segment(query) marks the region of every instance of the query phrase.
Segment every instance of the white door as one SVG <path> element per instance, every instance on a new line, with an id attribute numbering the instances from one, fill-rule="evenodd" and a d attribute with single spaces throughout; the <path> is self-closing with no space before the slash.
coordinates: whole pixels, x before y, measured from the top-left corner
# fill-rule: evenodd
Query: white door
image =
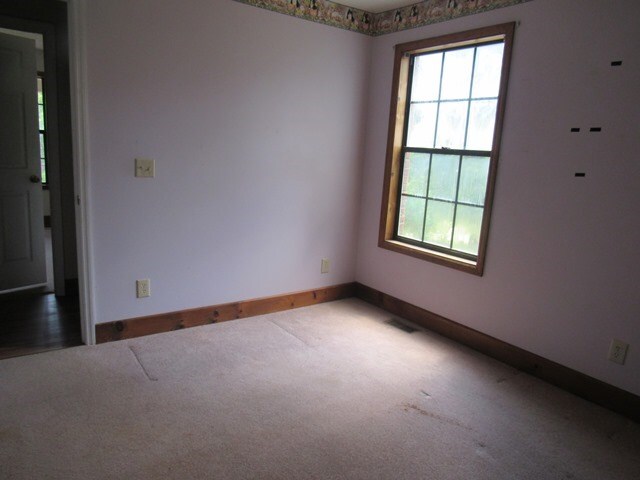
<path id="1" fill-rule="evenodd" d="M 37 91 L 37 78 L 35 41 L 0 33 L 0 291 L 46 283 L 43 212 L 39 149 Z"/>

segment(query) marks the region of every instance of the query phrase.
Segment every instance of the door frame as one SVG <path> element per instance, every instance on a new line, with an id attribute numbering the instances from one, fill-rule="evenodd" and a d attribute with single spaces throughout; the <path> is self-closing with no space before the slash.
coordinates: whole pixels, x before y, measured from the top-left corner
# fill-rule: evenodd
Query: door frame
<path id="1" fill-rule="evenodd" d="M 88 110 L 86 56 L 85 43 L 84 0 L 68 0 L 70 80 L 71 92 L 71 117 L 74 176 L 76 199 L 76 244 L 78 259 L 78 273 L 82 329 L 82 339 L 86 345 L 96 345 L 95 322 L 95 310 L 93 264 L 92 247 L 90 235 L 91 230 L 90 203 L 91 195 L 90 182 Z"/>
<path id="2" fill-rule="evenodd" d="M 46 71 L 55 72 L 54 80 L 45 82 L 45 92 L 56 117 L 48 142 L 51 138 L 59 156 L 50 163 L 52 231 L 54 249 L 54 269 L 56 294 L 65 294 L 66 283 L 64 250 L 66 242 L 68 262 L 70 248 L 75 244 L 77 268 L 81 316 L 82 341 L 89 346 L 95 344 L 93 281 L 90 236 L 88 164 L 88 130 L 86 104 L 86 68 L 84 50 L 84 35 L 82 21 L 84 7 L 82 1 L 72 0 L 65 2 L 54 0 L 0 0 L 0 25 L 6 28 L 31 31 L 43 34 Z M 69 181 L 60 174 L 64 170 L 73 176 L 73 184 L 65 184 L 63 189 L 61 182 Z M 75 232 L 62 227 L 73 225 L 75 220 Z M 69 217 L 72 211 L 74 218 L 63 218 L 65 211 Z"/>

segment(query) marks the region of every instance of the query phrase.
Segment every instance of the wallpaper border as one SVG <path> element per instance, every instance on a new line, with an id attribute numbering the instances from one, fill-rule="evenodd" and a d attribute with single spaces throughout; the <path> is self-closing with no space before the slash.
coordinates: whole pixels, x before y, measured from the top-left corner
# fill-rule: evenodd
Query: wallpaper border
<path id="1" fill-rule="evenodd" d="M 403 7 L 382 12 L 376 14 L 328 0 L 233 0 L 241 3 L 331 26 L 372 36 L 377 36 L 445 21 L 464 16 L 523 3 L 533 0 L 427 0 Z"/>

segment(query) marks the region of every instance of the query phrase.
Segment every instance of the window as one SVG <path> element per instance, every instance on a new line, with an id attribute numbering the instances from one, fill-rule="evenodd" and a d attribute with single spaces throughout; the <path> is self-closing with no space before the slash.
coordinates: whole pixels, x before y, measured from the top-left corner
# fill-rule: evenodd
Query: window
<path id="1" fill-rule="evenodd" d="M 393 87 L 379 246 L 482 276 L 500 141 L 501 124 L 504 110 L 514 24 L 510 23 L 396 46 Z"/>
<path id="2" fill-rule="evenodd" d="M 46 153 L 46 143 L 45 120 L 45 111 L 44 86 L 43 84 L 44 80 L 43 74 L 39 73 L 37 78 L 38 100 L 38 115 L 40 154 L 41 176 L 41 181 L 43 186 L 47 186 L 47 176 Z"/>

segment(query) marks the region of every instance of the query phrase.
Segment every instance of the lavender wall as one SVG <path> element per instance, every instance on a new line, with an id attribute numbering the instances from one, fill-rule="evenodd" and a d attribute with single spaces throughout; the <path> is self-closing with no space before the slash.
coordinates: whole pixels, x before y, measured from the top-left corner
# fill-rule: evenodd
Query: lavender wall
<path id="1" fill-rule="evenodd" d="M 90 148 L 92 243 L 95 284 L 96 323 L 332 285 L 354 280 L 366 84 L 371 40 L 362 35 L 304 21 L 227 0 L 94 0 L 86 2 L 85 25 Z M 134 158 L 140 156 L 156 159 L 156 179 L 134 179 Z M 135 279 L 151 278 L 151 298 L 135 299 Z M 321 258 L 331 259 L 331 274 L 320 275 Z"/>
<path id="2" fill-rule="evenodd" d="M 357 280 L 485 333 L 640 395 L 640 222 L 637 215 L 640 202 L 640 119 L 639 98 L 640 4 L 631 1 L 569 0 L 536 0 L 525 4 L 374 39 L 373 47 L 357 270 Z M 481 278 L 377 248 L 377 241 L 392 77 L 393 44 L 509 21 L 522 21 L 516 33 L 502 146 L 485 272 Z M 626 366 L 619 366 L 606 359 L 611 338 L 618 338 L 631 344 Z M 587 133 L 592 126 L 601 126 L 603 133 Z M 612 60 L 624 60 L 621 67 L 611 68 Z M 570 133 L 570 127 L 582 127 L 580 134 Z M 586 178 L 574 178 L 574 172 L 586 172 Z"/>
<path id="3" fill-rule="evenodd" d="M 573 1 L 542 0 L 374 39 L 225 0 L 93 0 L 84 4 L 90 149 L 91 230 L 97 323 L 357 280 L 587 374 L 640 395 L 640 296 L 638 290 L 640 228 L 637 216 L 640 142 L 638 100 L 640 38 L 636 24 L 640 9 L 636 2 L 581 0 L 579 10 Z M 377 240 L 394 43 L 514 20 L 523 21 L 517 30 L 501 157 L 485 275 L 480 278 L 377 248 Z M 609 340 L 614 337 L 632 344 L 626 367 L 606 361 Z M 133 157 L 155 157 L 157 169 L 155 180 L 133 178 Z M 151 278 L 152 298 L 135 300 L 134 280 Z M 320 258 L 332 259 L 332 273 L 320 276 Z M 584 133 L 590 126 L 603 126 L 600 134 Z M 611 68 L 610 61 L 623 59 L 623 67 Z M 574 178 L 575 171 L 586 171 L 585 179 Z M 580 134 L 568 133 L 574 125 L 583 128 Z"/>

